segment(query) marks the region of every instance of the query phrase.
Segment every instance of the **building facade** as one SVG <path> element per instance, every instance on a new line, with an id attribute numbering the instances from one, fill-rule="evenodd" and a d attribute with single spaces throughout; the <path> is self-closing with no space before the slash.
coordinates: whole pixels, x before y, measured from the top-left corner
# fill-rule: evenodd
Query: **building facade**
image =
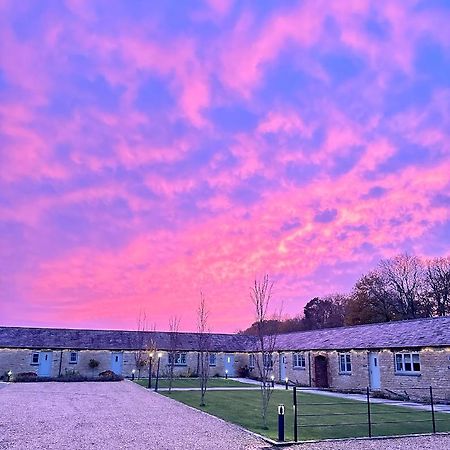
<path id="1" fill-rule="evenodd" d="M 410 395 L 424 393 L 432 386 L 437 392 L 437 397 L 450 401 L 450 317 L 444 317 L 291 333 L 279 335 L 272 353 L 263 358 L 258 351 L 256 340 L 250 336 L 235 334 L 210 334 L 208 341 L 210 376 L 240 376 L 250 372 L 250 376 L 258 378 L 258 365 L 266 364 L 275 380 L 283 382 L 287 379 L 301 386 L 327 388 L 343 391 L 362 391 L 368 387 L 373 391 L 393 391 Z M 32 372 L 42 377 L 56 377 L 74 373 L 94 377 L 104 371 L 109 370 L 126 377 L 148 375 L 148 353 L 153 352 L 153 373 L 156 368 L 156 362 L 160 354 L 160 376 L 167 376 L 170 366 L 169 359 L 173 353 L 175 376 L 193 376 L 198 372 L 199 336 L 195 333 L 178 333 L 175 346 L 171 340 L 170 333 L 103 330 L 88 330 L 0 327 L 0 376 L 10 371 L 14 374 Z"/>

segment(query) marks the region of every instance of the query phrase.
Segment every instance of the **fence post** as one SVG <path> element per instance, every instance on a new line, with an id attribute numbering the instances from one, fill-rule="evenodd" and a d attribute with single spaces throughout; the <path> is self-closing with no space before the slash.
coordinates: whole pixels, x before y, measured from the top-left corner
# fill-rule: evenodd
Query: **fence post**
<path id="1" fill-rule="evenodd" d="M 294 423 L 294 441 L 297 442 L 298 442 L 298 432 L 297 413 L 297 388 L 295 385 L 293 388 L 293 403 Z"/>
<path id="2" fill-rule="evenodd" d="M 367 400 L 367 406 L 368 424 L 368 433 L 370 439 L 372 436 L 372 426 L 371 417 L 370 398 L 370 391 L 368 386 L 366 390 Z"/>
<path id="3" fill-rule="evenodd" d="M 429 389 L 430 391 L 430 399 L 431 407 L 432 419 L 433 433 L 436 433 L 436 429 L 435 414 L 434 408 L 433 391 L 432 387 L 431 385 Z"/>
<path id="4" fill-rule="evenodd" d="M 285 440 L 285 409 L 284 405 L 279 405 L 278 408 L 278 441 L 280 442 L 284 442 Z"/>

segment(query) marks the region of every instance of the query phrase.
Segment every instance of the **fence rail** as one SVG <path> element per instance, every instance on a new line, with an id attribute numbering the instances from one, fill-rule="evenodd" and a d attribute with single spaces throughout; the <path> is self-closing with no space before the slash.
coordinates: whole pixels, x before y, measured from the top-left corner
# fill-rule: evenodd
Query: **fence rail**
<path id="1" fill-rule="evenodd" d="M 339 430 L 334 437 L 343 437 L 343 428 L 357 429 L 348 436 L 354 435 L 372 437 L 372 436 L 412 434 L 419 432 L 437 432 L 441 423 L 446 432 L 450 430 L 450 404 L 441 404 L 437 407 L 435 392 L 441 390 L 449 391 L 450 387 L 407 388 L 411 391 L 424 391 L 420 396 L 421 402 L 411 400 L 410 396 L 405 395 L 405 400 L 393 400 L 373 396 L 368 386 L 363 399 L 360 394 L 356 399 L 349 399 L 338 394 L 332 397 L 334 401 L 326 399 L 318 402 L 318 397 L 312 397 L 313 393 L 320 394 L 317 389 L 293 385 L 293 433 L 294 441 L 305 440 L 315 435 L 317 429 Z M 399 398 L 404 394 L 398 394 Z M 359 407 L 365 407 L 361 411 Z M 419 424 L 425 424 L 419 428 Z M 303 400 L 300 394 L 304 395 Z"/>

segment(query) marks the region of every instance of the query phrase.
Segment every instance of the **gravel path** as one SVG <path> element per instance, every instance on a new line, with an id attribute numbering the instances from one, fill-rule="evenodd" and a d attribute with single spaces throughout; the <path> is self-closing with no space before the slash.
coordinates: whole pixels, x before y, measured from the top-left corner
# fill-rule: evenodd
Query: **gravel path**
<path id="1" fill-rule="evenodd" d="M 288 447 L 289 450 L 396 450 L 415 449 L 438 450 L 443 450 L 450 449 L 450 434 L 444 435 L 422 436 L 382 439 L 333 441 L 304 444 Z"/>
<path id="2" fill-rule="evenodd" d="M 124 381 L 112 383 L 59 383 L 55 382 L 11 384 L 0 390 L 0 449 L 36 450 L 41 449 L 60 449 L 73 448 L 79 450 L 151 449 L 160 450 L 194 449 L 221 450 L 239 449 L 252 450 L 267 448 L 267 443 L 233 425 L 200 412 L 129 382 Z"/>

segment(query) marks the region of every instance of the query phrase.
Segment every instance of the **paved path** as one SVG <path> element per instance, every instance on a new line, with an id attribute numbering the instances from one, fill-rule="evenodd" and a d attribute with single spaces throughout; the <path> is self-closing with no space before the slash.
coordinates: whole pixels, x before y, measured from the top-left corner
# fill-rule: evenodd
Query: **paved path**
<path id="1" fill-rule="evenodd" d="M 11 384 L 0 390 L 0 449 L 22 450 L 59 449 L 73 448 L 79 450 L 151 449 L 160 450 L 195 449 L 216 450 L 253 450 L 267 448 L 267 443 L 238 427 L 208 415 L 127 381 L 121 382 L 62 383 L 56 382 Z"/>

